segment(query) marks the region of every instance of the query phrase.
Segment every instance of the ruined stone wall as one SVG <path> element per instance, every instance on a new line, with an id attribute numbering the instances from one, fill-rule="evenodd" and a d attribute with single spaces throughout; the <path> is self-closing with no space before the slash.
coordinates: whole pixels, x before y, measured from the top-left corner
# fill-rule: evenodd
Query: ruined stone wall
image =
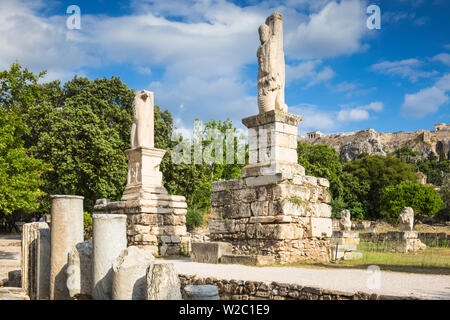
<path id="1" fill-rule="evenodd" d="M 94 213 L 127 214 L 127 234 L 128 246 L 136 245 L 137 247 L 148 249 L 153 255 L 177 255 L 181 253 L 187 253 L 189 245 L 189 237 L 186 231 L 186 220 L 185 216 L 187 212 L 185 199 L 183 196 L 163 195 L 158 194 L 158 199 L 148 200 L 140 200 L 109 202 L 104 199 L 98 200 L 94 209 Z"/>
<path id="2" fill-rule="evenodd" d="M 329 261 L 329 238 L 331 234 L 331 208 L 327 203 L 332 199 L 327 190 L 329 183 L 326 179 L 300 175 L 290 177 L 280 173 L 269 176 L 250 177 L 228 181 L 216 182 L 212 184 L 211 203 L 212 218 L 209 224 L 211 240 L 232 242 L 234 253 L 249 255 L 272 255 L 281 263 L 298 261 L 299 259 Z"/>
<path id="3" fill-rule="evenodd" d="M 269 283 L 250 281 L 227 280 L 208 277 L 209 278 L 198 278 L 192 275 L 179 275 L 182 290 L 187 285 L 200 285 L 209 284 L 218 286 L 220 300 L 396 300 L 400 299 L 405 300 L 417 300 L 417 298 L 406 296 L 402 296 L 380 295 L 375 293 L 357 292 L 345 292 L 334 290 L 328 290 L 320 288 L 304 286 L 297 284 L 291 284 L 275 282 Z"/>

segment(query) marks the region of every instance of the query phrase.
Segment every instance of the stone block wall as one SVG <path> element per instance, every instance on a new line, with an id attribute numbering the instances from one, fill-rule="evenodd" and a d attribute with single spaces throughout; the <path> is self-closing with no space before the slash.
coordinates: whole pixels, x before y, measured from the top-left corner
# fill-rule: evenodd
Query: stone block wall
<path id="1" fill-rule="evenodd" d="M 211 278 L 201 278 L 191 275 L 179 275 L 182 290 L 187 285 L 200 285 L 209 284 L 218 286 L 219 292 L 219 300 L 396 300 L 400 299 L 405 300 L 417 300 L 418 298 L 407 296 L 402 296 L 380 295 L 375 293 L 357 292 L 345 292 L 334 290 L 328 290 L 320 288 L 304 286 L 297 284 L 280 283 L 276 282 L 268 283 L 252 281 L 246 281 L 230 280 Z"/>
<path id="2" fill-rule="evenodd" d="M 187 205 L 185 201 L 185 197 L 165 194 L 154 194 L 146 199 L 110 202 L 106 199 L 99 199 L 94 209 L 95 213 L 123 214 L 127 214 L 127 233 L 128 247 L 133 245 L 147 249 L 154 255 L 166 256 L 167 255 L 177 255 L 181 253 L 187 253 L 189 249 L 189 237 L 186 231 L 186 221 Z"/>
<path id="3" fill-rule="evenodd" d="M 277 261 L 284 263 L 294 262 L 300 259 L 325 261 L 329 261 L 329 239 L 332 233 L 331 208 L 328 204 L 332 198 L 327 190 L 329 183 L 326 179 L 307 176 L 293 172 L 287 172 L 270 175 L 262 175 L 256 174 L 249 176 L 243 173 L 243 179 L 216 182 L 212 184 L 211 203 L 212 218 L 209 224 L 210 232 L 210 238 L 214 241 L 224 241 L 233 243 L 233 250 L 234 254 L 255 255 L 273 255 Z"/>

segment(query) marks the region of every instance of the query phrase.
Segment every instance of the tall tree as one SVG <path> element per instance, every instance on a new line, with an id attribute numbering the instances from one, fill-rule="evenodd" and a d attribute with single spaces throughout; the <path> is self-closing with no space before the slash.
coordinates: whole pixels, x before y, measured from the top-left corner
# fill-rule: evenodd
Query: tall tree
<path id="1" fill-rule="evenodd" d="M 18 214 L 31 212 L 39 207 L 39 198 L 44 194 L 40 188 L 42 184 L 41 176 L 48 168 L 43 161 L 34 158 L 30 149 L 25 147 L 22 137 L 25 133 L 29 132 L 28 128 L 21 119 L 21 111 L 34 104 L 40 95 L 37 86 L 37 81 L 42 74 L 37 76 L 15 63 L 10 69 L 0 72 L 0 198 L 0 220 L 10 230 Z"/>
<path id="2" fill-rule="evenodd" d="M 361 185 L 367 184 L 368 190 L 365 194 L 361 194 L 359 201 L 365 205 L 365 209 L 367 213 L 367 218 L 375 219 L 380 217 L 381 198 L 384 190 L 387 186 L 396 185 L 403 181 L 408 181 L 417 182 L 417 177 L 415 173 L 408 164 L 402 162 L 396 158 L 379 156 L 377 155 L 371 155 L 351 162 L 345 163 L 343 168 L 344 172 L 350 173 L 358 179 Z"/>

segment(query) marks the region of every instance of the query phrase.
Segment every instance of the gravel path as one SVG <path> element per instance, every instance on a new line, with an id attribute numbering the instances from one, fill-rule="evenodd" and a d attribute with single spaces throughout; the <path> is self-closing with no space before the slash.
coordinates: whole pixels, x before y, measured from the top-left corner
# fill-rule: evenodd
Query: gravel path
<path id="1" fill-rule="evenodd" d="M 376 273 L 365 270 L 347 269 L 324 269 L 296 267 L 256 267 L 240 265 L 206 264 L 190 262 L 186 260 L 170 260 L 179 274 L 194 275 L 201 277 L 213 277 L 219 279 L 249 280 L 253 281 L 291 283 L 347 292 L 355 292 L 360 291 L 368 293 L 376 293 L 381 295 L 412 296 L 428 299 L 450 299 L 450 276 L 440 275 L 428 275 L 394 272 L 379 271 Z M 379 288 L 370 289 L 375 284 L 379 278 Z"/>
<path id="2" fill-rule="evenodd" d="M 21 269 L 21 239 L 20 235 L 0 235 L 0 281 L 8 277 L 8 272 L 14 270 Z"/>

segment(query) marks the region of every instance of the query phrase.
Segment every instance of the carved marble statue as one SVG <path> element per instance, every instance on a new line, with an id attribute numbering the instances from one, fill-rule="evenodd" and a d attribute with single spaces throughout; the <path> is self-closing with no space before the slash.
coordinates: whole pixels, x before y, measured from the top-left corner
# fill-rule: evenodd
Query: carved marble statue
<path id="1" fill-rule="evenodd" d="M 146 90 L 140 90 L 136 95 L 134 99 L 133 106 L 133 122 L 131 130 L 131 145 L 132 149 L 140 147 L 154 148 L 154 93 Z"/>
<path id="2" fill-rule="evenodd" d="M 284 99 L 285 77 L 285 63 L 283 47 L 283 16 L 279 13 L 274 13 L 267 18 L 265 23 L 259 27 L 259 35 L 261 44 L 257 52 L 258 63 L 259 67 L 258 74 L 258 104 L 259 112 L 262 113 L 275 109 L 287 112 L 287 106 Z"/>
<path id="3" fill-rule="evenodd" d="M 414 212 L 412 208 L 410 207 L 405 207 L 401 213 L 398 220 L 399 226 L 400 231 L 411 231 L 413 230 L 414 220 Z"/>
<path id="4" fill-rule="evenodd" d="M 347 209 L 341 211 L 341 218 L 339 222 L 340 229 L 343 231 L 351 231 L 351 225 L 352 227 L 351 219 L 351 215 L 349 210 Z"/>

